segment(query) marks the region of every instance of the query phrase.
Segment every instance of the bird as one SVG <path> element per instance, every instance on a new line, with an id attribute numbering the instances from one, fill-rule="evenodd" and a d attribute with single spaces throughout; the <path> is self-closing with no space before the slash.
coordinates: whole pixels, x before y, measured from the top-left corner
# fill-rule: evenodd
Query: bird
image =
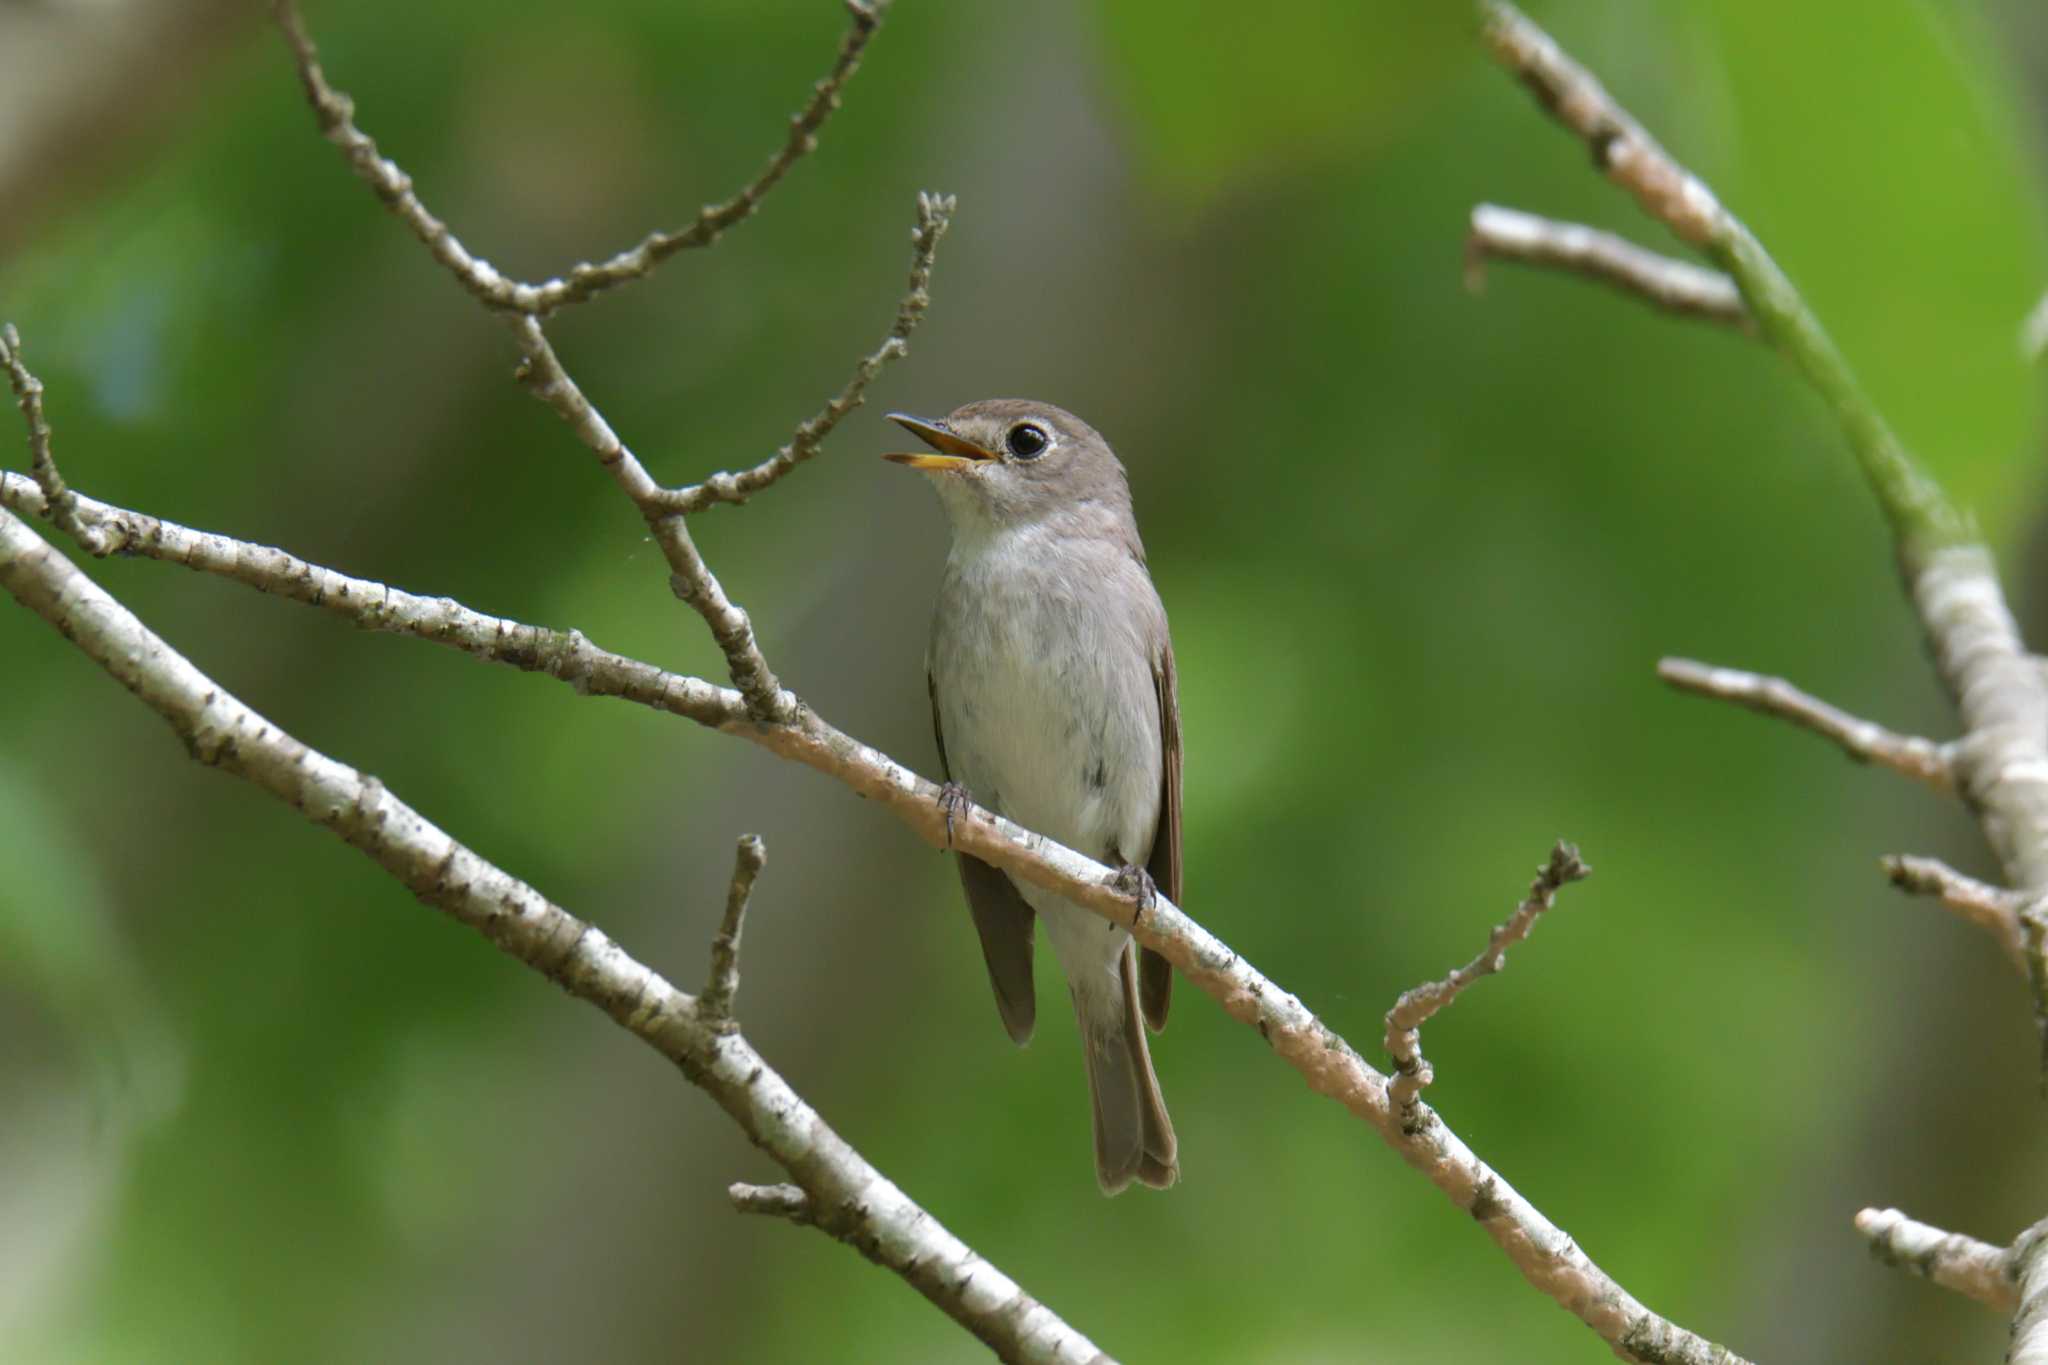
<path id="1" fill-rule="evenodd" d="M 925 664 L 948 823 L 966 799 L 1118 869 L 1119 884 L 1145 905 L 1157 891 L 1180 903 L 1182 751 L 1174 658 L 1165 609 L 1150 577 L 1125 471 L 1107 441 L 1080 418 L 1046 403 L 999 398 L 970 403 L 935 421 L 897 412 L 888 416 L 932 449 L 883 457 L 927 475 L 950 522 L 951 544 L 939 585 Z M 1014 1043 L 1028 1042 L 1037 1021 L 1032 969 L 1036 922 L 1042 921 L 1075 1007 L 1089 1084 L 1096 1174 L 1105 1195 L 1136 1182 L 1164 1189 L 1179 1177 L 1177 1139 L 1162 1097 L 1145 1034 L 1166 1024 L 1173 973 L 1165 957 L 1137 945 L 1126 928 L 957 849 L 954 855 L 1002 1022 Z"/>

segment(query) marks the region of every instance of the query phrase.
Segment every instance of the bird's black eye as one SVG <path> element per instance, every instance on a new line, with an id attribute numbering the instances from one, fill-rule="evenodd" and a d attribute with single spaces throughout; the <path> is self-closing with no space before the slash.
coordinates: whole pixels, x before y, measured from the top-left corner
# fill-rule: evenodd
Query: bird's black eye
<path id="1" fill-rule="evenodd" d="M 1041 427 L 1030 423 L 1022 423 L 1010 429 L 1006 438 L 1006 446 L 1010 454 L 1016 458 L 1025 460 L 1036 459 L 1049 445 L 1049 437 Z"/>

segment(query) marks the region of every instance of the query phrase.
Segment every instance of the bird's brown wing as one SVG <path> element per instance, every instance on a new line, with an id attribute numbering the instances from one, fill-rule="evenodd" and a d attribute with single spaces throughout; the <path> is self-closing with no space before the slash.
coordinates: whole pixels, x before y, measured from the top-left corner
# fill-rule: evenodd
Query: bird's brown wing
<path id="1" fill-rule="evenodd" d="M 1000 1016 L 1011 1039 L 1019 1045 L 1028 1041 L 1035 1027 L 1035 996 L 1033 980 L 1034 913 L 1005 872 L 965 853 L 955 853 L 958 872 L 979 937 Z M 943 775 L 951 781 L 936 691 L 936 681 L 927 673 L 934 731 Z"/>
<path id="2" fill-rule="evenodd" d="M 1153 667 L 1159 706 L 1162 755 L 1162 802 L 1148 870 L 1158 890 L 1178 907 L 1182 899 L 1182 739 L 1180 730 L 1175 663 L 1170 641 L 1162 641 L 1160 655 Z M 1167 1020 L 1173 976 L 1171 964 L 1158 953 L 1145 948 L 1139 962 L 1139 991 L 1143 1016 L 1152 1031 L 1162 1030 Z"/>

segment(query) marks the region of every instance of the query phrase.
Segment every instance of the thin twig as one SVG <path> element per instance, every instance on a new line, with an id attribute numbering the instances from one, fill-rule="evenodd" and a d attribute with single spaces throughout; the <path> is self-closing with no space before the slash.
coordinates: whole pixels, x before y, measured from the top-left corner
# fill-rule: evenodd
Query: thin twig
<path id="1" fill-rule="evenodd" d="M 41 513 L 93 555 L 105 554 L 103 535 L 80 517 L 76 495 L 71 491 L 53 459 L 52 436 L 43 405 L 44 387 L 40 379 L 28 370 L 22 358 L 22 341 L 14 324 L 0 325 L 0 365 L 6 368 L 10 386 L 26 425 L 31 474 L 41 496 Z"/>
<path id="2" fill-rule="evenodd" d="M 1610 232 L 1483 203 L 1473 209 L 1466 244 L 1466 284 L 1475 291 L 1482 286 L 1486 262 L 1503 261 L 1568 270 L 1611 285 L 1666 311 L 1725 323 L 1751 333 L 1755 328 L 1734 282 L 1725 274 L 1652 252 Z"/>
<path id="3" fill-rule="evenodd" d="M 739 958 L 744 919 L 753 886 L 766 862 L 765 845 L 758 835 L 747 834 L 739 838 L 722 922 L 711 946 L 711 964 L 707 982 L 699 998 L 701 1014 L 715 1027 L 725 1031 L 734 1031 L 733 1008 L 739 982 Z"/>
<path id="4" fill-rule="evenodd" d="M 1407 990 L 1387 1012 L 1384 1044 L 1395 1066 L 1389 1094 L 1396 1107 L 1412 1121 L 1421 1091 L 1434 1081 L 1433 1072 L 1420 1048 L 1420 1028 L 1480 977 L 1493 974 L 1504 968 L 1507 950 L 1527 939 L 1539 917 L 1552 906 L 1560 887 L 1591 875 L 1574 846 L 1561 841 L 1556 844 L 1516 910 L 1491 932 L 1486 949 L 1466 965 L 1453 970 L 1447 977 Z"/>
<path id="5" fill-rule="evenodd" d="M 2023 977 L 2029 969 L 2022 915 L 2029 905 L 2029 897 L 1970 878 L 1938 859 L 1911 855 L 1887 855 L 1879 863 L 1891 884 L 1910 893 L 1935 896 L 1943 907 L 1992 935 Z"/>
<path id="6" fill-rule="evenodd" d="M 737 1212 L 780 1217 L 802 1226 L 816 1226 L 814 1210 L 808 1195 L 800 1188 L 790 1184 L 758 1185 L 735 1181 L 728 1189 L 729 1198 Z"/>
<path id="7" fill-rule="evenodd" d="M 702 616 L 726 658 L 733 681 L 747 701 L 749 711 L 758 721 L 787 724 L 799 711 L 795 697 L 783 690 L 762 652 L 746 612 L 732 602 L 694 544 L 685 515 L 660 507 L 659 487 L 565 370 L 536 318 L 520 313 L 509 320 L 525 357 L 519 372 L 520 382 L 557 412 L 592 452 L 643 514 L 671 569 L 671 590 Z"/>
<path id="8" fill-rule="evenodd" d="M 409 175 L 379 152 L 376 142 L 355 124 L 352 97 L 330 85 L 295 0 L 273 0 L 273 15 L 294 58 L 300 78 L 323 135 L 341 150 L 354 171 L 472 295 L 489 307 L 539 315 L 582 301 L 619 284 L 649 275 L 663 261 L 685 249 L 711 246 L 728 229 L 751 215 L 763 199 L 797 161 L 816 148 L 818 131 L 839 105 L 840 94 L 858 66 L 890 0 L 845 0 L 852 22 L 829 73 L 815 84 L 809 101 L 789 121 L 788 137 L 761 172 L 728 201 L 703 207 L 689 226 L 670 232 L 652 232 L 635 246 L 597 263 L 579 263 L 562 276 L 535 285 L 512 279 L 469 251 L 446 224 L 435 216 L 418 196 Z"/>
<path id="9" fill-rule="evenodd" d="M 1876 764 L 1923 783 L 1943 794 L 1954 793 L 1951 747 L 1921 737 L 1902 735 L 1843 711 L 1804 692 L 1783 679 L 1669 656 L 1658 663 L 1658 677 L 1681 691 L 1730 702 L 1789 721 L 1833 741 L 1852 760 Z"/>
<path id="10" fill-rule="evenodd" d="M 938 244 L 948 227 L 957 202 L 952 196 L 920 192 L 917 202 L 918 222 L 912 233 L 913 256 L 908 285 L 890 332 L 878 348 L 860 361 L 853 376 L 824 407 L 797 427 L 791 441 L 763 462 L 742 471 L 716 473 L 701 483 L 661 491 L 654 502 L 670 511 L 697 512 L 720 503 L 743 504 L 751 495 L 775 483 L 801 463 L 813 457 L 834 427 L 864 401 L 865 390 L 886 364 L 907 354 L 908 339 L 929 309 L 931 272 Z"/>
<path id="11" fill-rule="evenodd" d="M 1007 1360 L 1075 1363 L 1103 1359 L 1093 1345 L 946 1230 L 844 1141 L 741 1036 L 708 1024 L 695 1001 L 633 958 L 607 936 L 444 833 L 375 779 L 303 745 L 203 674 L 11 513 L 0 510 L 0 587 L 38 614 L 166 720 L 196 761 L 244 778 L 335 833 L 414 892 L 610 1017 L 674 1062 L 689 1080 L 707 1091 L 808 1194 L 825 1229 L 887 1266 Z"/>
<path id="12" fill-rule="evenodd" d="M 1867 1208 L 1857 1214 L 1853 1224 L 1868 1243 L 1873 1258 L 1885 1264 L 1915 1274 L 2003 1312 L 2011 1313 L 2019 1303 L 2011 1249 L 1998 1247 L 1913 1220 L 1899 1210 Z"/>

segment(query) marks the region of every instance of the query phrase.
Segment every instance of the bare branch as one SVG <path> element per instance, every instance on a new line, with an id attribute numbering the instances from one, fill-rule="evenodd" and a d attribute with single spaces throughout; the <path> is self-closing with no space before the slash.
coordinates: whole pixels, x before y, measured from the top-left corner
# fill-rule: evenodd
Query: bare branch
<path id="1" fill-rule="evenodd" d="M 1487 261 L 1503 261 L 1568 270 L 1611 285 L 1666 311 L 1728 324 L 1753 334 L 1754 326 L 1735 283 L 1725 274 L 1654 253 L 1617 235 L 1576 223 L 1564 222 L 1489 204 L 1473 208 L 1466 250 L 1468 288 L 1482 288 Z"/>
<path id="2" fill-rule="evenodd" d="M 1867 1240 L 1872 1256 L 1882 1263 L 1915 1274 L 2008 1314 L 2018 1307 L 2019 1300 L 2013 1272 L 2011 1251 L 1913 1220 L 1898 1209 L 1865 1208 L 1854 1219 L 1856 1230 Z"/>
<path id="3" fill-rule="evenodd" d="M 1688 241 L 1703 247 L 1737 283 L 1762 335 L 1796 365 L 1835 416 L 1890 529 L 1905 580 L 1945 682 L 1958 704 L 1965 737 L 1943 750 L 1947 780 L 1968 801 L 2013 884 L 2033 896 L 2048 896 L 2048 681 L 2024 646 L 1997 578 L 1995 564 L 1970 518 L 1958 510 L 1892 431 L 1796 288 L 1751 232 L 1642 130 L 1591 76 L 1506 0 L 1479 0 L 1486 40 L 1495 55 L 1533 91 L 1546 110 L 1588 143 L 1597 165 Z M 2028 975 L 2048 1069 L 2048 918 L 2027 916 Z M 1920 741 L 1907 741 L 1906 770 L 1933 783 L 1935 772 Z M 1852 738 L 1835 737 L 1854 753 Z"/>
<path id="4" fill-rule="evenodd" d="M 1419 1031 L 1421 1026 L 1453 1002 L 1473 981 L 1503 969 L 1507 949 L 1525 941 L 1540 916 L 1552 906 L 1560 887 L 1591 875 L 1575 847 L 1560 840 L 1530 886 L 1529 892 L 1510 917 L 1492 931 L 1485 951 L 1464 966 L 1453 970 L 1447 977 L 1407 990 L 1386 1014 L 1385 1046 L 1396 1067 L 1390 1090 L 1391 1100 L 1405 1115 L 1412 1116 L 1421 1091 L 1434 1081 L 1433 1071 L 1421 1052 Z"/>
<path id="5" fill-rule="evenodd" d="M 740 836 L 723 919 L 712 944 L 710 973 L 700 999 L 700 1012 L 716 1029 L 734 1032 L 733 1007 L 738 987 L 739 956 L 744 918 L 752 888 L 766 862 L 765 844 L 758 836 L 750 834 Z"/>
<path id="6" fill-rule="evenodd" d="M 803 1190 L 791 1184 L 759 1185 L 737 1182 L 728 1188 L 729 1197 L 737 1212 L 780 1217 L 802 1226 L 817 1226 L 810 1199 Z"/>
<path id="7" fill-rule="evenodd" d="M 1916 736 L 1901 735 L 1836 708 L 1804 692 L 1783 679 L 1676 658 L 1665 658 L 1657 664 L 1660 678 L 1680 690 L 1733 703 L 1790 721 L 1834 742 L 1854 761 L 1875 763 L 1946 794 L 1954 793 L 1951 747 Z"/>
<path id="8" fill-rule="evenodd" d="M 811 458 L 838 423 L 864 401 L 865 390 L 886 364 L 908 353 L 907 341 L 929 308 L 931 272 L 938 244 L 948 227 L 957 202 L 951 195 L 918 194 L 918 223 L 912 234 L 913 258 L 907 291 L 900 304 L 893 327 L 880 346 L 861 361 L 851 379 L 819 412 L 799 425 L 791 441 L 770 458 L 744 471 L 716 473 L 702 483 L 662 491 L 655 501 L 671 511 L 698 512 L 722 502 L 737 504 L 786 476 L 797 465 Z"/>
<path id="9" fill-rule="evenodd" d="M 799 711 L 795 697 L 783 690 L 761 651 L 747 614 L 729 599 L 695 545 L 684 514 L 661 508 L 659 487 L 563 368 L 537 319 L 521 313 L 510 320 L 524 355 L 519 381 L 555 410 L 594 454 L 644 516 L 671 569 L 671 586 L 677 597 L 702 615 L 726 658 L 733 679 L 755 720 L 785 724 Z"/>
<path id="10" fill-rule="evenodd" d="M 2018 1298 L 2006 1360 L 2008 1365 L 2043 1365 L 2048 1362 L 2048 1218 L 2030 1227 L 2017 1238 L 2010 1249 L 2009 1273 L 2017 1284 Z"/>
<path id="11" fill-rule="evenodd" d="M 295 0 L 273 0 L 273 14 L 290 50 L 323 136 L 340 148 L 353 170 L 471 294 L 489 307 L 539 315 L 582 301 L 617 285 L 649 275 L 663 261 L 685 249 L 710 246 L 728 229 L 751 215 L 762 200 L 796 162 L 816 148 L 818 132 L 839 105 L 840 94 L 856 70 L 890 0 L 845 0 L 852 22 L 829 73 L 815 84 L 809 101 L 789 120 L 788 137 L 760 173 L 729 200 L 701 208 L 692 224 L 672 232 L 652 232 L 638 244 L 598 263 L 578 263 L 565 275 L 535 285 L 508 278 L 483 258 L 474 256 L 416 194 L 410 176 L 380 152 L 375 141 L 355 124 L 353 100 L 328 82 Z"/>
<path id="12" fill-rule="evenodd" d="M 554 677 L 584 694 L 614 697 L 683 716 L 714 727 L 746 718 L 745 702 L 737 692 L 599 648 L 576 630 L 556 630 L 480 613 L 449 598 L 418 595 L 302 560 L 280 549 L 195 530 L 73 493 L 80 521 L 102 539 L 104 552 L 156 559 L 227 578 L 268 593 L 318 607 L 368 630 L 409 635 L 460 650 L 472 657 Z M 0 471 L 0 504 L 28 516 L 42 516 L 45 504 L 39 489 L 25 476 Z"/>
<path id="13" fill-rule="evenodd" d="M 1936 896 L 1941 904 L 1966 921 L 1990 933 L 2023 976 L 2029 970 L 2022 916 L 2030 901 L 2026 896 L 1987 884 L 1964 875 L 1938 859 L 1910 855 L 1886 855 L 1879 863 L 1893 885 L 1911 893 Z"/>
<path id="14" fill-rule="evenodd" d="M 1597 167 L 1688 243 L 1705 249 L 1737 284 L 1761 334 L 1799 366 L 1843 424 L 1848 440 L 1910 563 L 1932 549 L 1973 539 L 1974 531 L 1909 454 L 1859 388 L 1846 363 L 1793 285 L 1746 227 L 1723 207 L 1709 188 L 1660 146 L 1608 93 L 1591 74 L 1565 54 L 1547 34 L 1504 0 L 1480 0 L 1484 39 L 1494 56 L 1521 79 L 1546 111 L 1587 143 Z"/>
<path id="15" fill-rule="evenodd" d="M 688 1079 L 708 1092 L 805 1191 L 828 1231 L 888 1267 L 1009 1361 L 1081 1362 L 1105 1359 L 1093 1345 L 951 1234 L 840 1138 L 737 1032 L 723 1031 L 704 1018 L 696 1001 L 638 962 L 609 938 L 444 833 L 375 779 L 302 745 L 198 670 L 13 515 L 0 510 L 0 586 L 47 621 L 168 722 L 197 761 L 249 780 L 360 850 L 424 901 L 445 911 L 576 996 L 598 1007 L 676 1064 Z"/>
<path id="16" fill-rule="evenodd" d="M 1548 112 L 1590 145 L 1599 169 L 1636 197 L 1643 209 L 1693 245 L 1706 246 L 1724 234 L 1727 215 L 1709 189 L 1668 154 L 1604 89 L 1590 73 L 1574 61 L 1545 33 L 1509 4 L 1482 3 L 1483 39 L 1499 61 L 1516 73 Z"/>
<path id="17" fill-rule="evenodd" d="M 12 323 L 0 328 L 0 366 L 4 366 L 26 426 L 32 477 L 41 497 L 38 515 L 45 516 L 94 555 L 104 554 L 103 539 L 98 531 L 80 519 L 76 496 L 69 488 L 54 461 L 51 432 L 43 407 L 44 385 L 23 363 L 21 337 Z"/>
<path id="18" fill-rule="evenodd" d="M 552 632 L 474 613 L 449 599 L 417 597 L 310 565 L 277 551 L 192 531 L 85 500 L 88 511 L 128 530 L 122 549 L 185 563 L 328 609 L 374 628 L 398 631 L 463 650 L 474 657 L 547 672 L 587 692 L 619 696 L 689 717 L 823 773 L 885 808 L 936 850 L 959 849 L 1061 895 L 1120 925 L 1131 925 L 1136 906 L 1118 887 L 1116 871 L 976 806 L 948 820 L 939 787 L 805 710 L 789 725 L 760 725 L 750 718 L 741 694 L 600 650 L 574 632 Z M 1388 1080 L 1296 999 L 1159 896 L 1134 930 L 1141 941 L 1165 954 L 1186 978 L 1259 1035 L 1318 1092 L 1364 1120 L 1460 1208 L 1471 1213 L 1531 1283 L 1612 1341 L 1655 1342 L 1677 1331 L 1641 1305 L 1420 1103 L 1404 1118 L 1388 1096 Z M 1673 1361 L 1737 1360 L 1692 1350 L 1698 1339 L 1681 1332 Z M 34 487 L 15 475 L 0 490 L 10 500 Z M 574 661 L 561 669 L 532 662 L 540 656 Z"/>

